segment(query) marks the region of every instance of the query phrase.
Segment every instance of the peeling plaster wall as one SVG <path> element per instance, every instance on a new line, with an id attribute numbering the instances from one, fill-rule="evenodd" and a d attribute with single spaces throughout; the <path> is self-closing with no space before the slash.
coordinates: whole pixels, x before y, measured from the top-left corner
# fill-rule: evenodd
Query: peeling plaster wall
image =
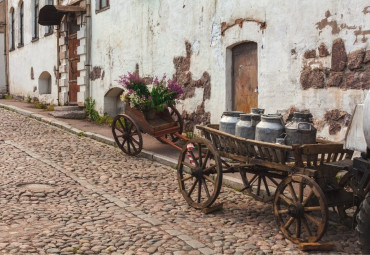
<path id="1" fill-rule="evenodd" d="M 57 104 L 57 91 L 56 78 L 54 73 L 54 69 L 56 65 L 57 54 L 56 39 L 55 33 L 45 37 L 45 26 L 39 26 L 39 40 L 32 42 L 32 20 L 31 1 L 24 1 L 24 46 L 19 48 L 17 47 L 19 42 L 18 33 L 19 22 L 18 15 L 19 8 L 18 7 L 19 0 L 9 0 L 8 5 L 8 13 L 11 7 L 13 7 L 15 11 L 15 49 L 9 53 L 9 84 L 10 94 L 25 97 L 38 97 L 40 101 L 52 104 Z M 40 95 L 38 89 L 38 79 L 42 72 L 45 71 L 49 72 L 51 76 L 51 94 Z M 40 1 L 40 7 L 41 9 L 45 1 Z M 31 69 L 33 69 L 33 73 L 34 79 L 31 78 Z"/>
<path id="2" fill-rule="evenodd" d="M 316 119 L 325 121 L 325 113 L 337 109 L 351 114 L 355 105 L 364 101 L 366 90 L 343 89 L 336 87 L 303 89 L 300 82 L 300 76 L 305 66 L 331 68 L 331 45 L 335 39 L 340 38 L 344 41 L 347 54 L 360 49 L 369 50 L 370 20 L 369 4 L 367 0 L 358 0 L 348 5 L 348 1 L 340 0 L 321 1 L 317 0 L 309 1 L 224 1 L 173 1 L 167 0 L 157 1 L 111 0 L 109 9 L 95 14 L 95 1 L 92 1 L 92 18 L 93 22 L 92 33 L 92 66 L 100 67 L 105 75 L 91 81 L 93 98 L 100 113 L 104 112 L 104 95 L 110 88 L 118 86 L 118 77 L 129 71 L 133 72 L 138 63 L 140 75 L 149 77 L 166 73 L 171 77 L 176 73 L 174 58 L 187 55 L 185 44 L 187 40 L 191 46 L 190 67 L 188 71 L 192 75 L 191 80 L 200 80 L 204 72 L 209 73 L 211 86 L 210 99 L 204 99 L 204 90 L 201 86 L 196 88 L 193 97 L 184 99 L 179 106 L 180 111 L 191 113 L 203 104 L 204 109 L 201 113 L 211 113 L 210 122 L 217 123 L 223 111 L 231 109 L 231 48 L 241 42 L 252 41 L 258 43 L 258 61 L 259 107 L 265 108 L 267 113 L 286 112 L 293 106 L 298 109 L 309 109 Z M 345 127 L 334 135 L 329 135 L 329 125 L 325 124 L 319 133 L 320 136 L 338 140 L 344 139 Z M 326 46 L 327 51 L 318 49 L 322 43 Z M 305 58 L 305 52 L 315 50 L 307 55 L 312 58 Z"/>

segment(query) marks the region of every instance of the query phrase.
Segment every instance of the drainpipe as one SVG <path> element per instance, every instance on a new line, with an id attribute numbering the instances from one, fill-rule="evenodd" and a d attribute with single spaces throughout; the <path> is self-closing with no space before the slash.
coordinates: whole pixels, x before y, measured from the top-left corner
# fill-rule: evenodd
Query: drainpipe
<path id="1" fill-rule="evenodd" d="M 60 75 L 59 71 L 60 63 L 60 45 L 59 41 L 60 35 L 60 25 L 61 24 L 57 25 L 57 30 L 56 34 L 57 38 L 57 64 L 56 68 L 57 68 L 56 72 L 57 76 L 56 75 L 57 85 L 57 102 L 59 107 L 60 105 L 59 95 L 60 91 Z M 60 0 L 57 0 L 57 5 L 60 5 Z"/>
<path id="2" fill-rule="evenodd" d="M 4 47 L 5 65 L 5 73 L 6 77 L 5 82 L 6 91 L 4 91 L 8 94 L 10 93 L 9 86 L 9 55 L 8 46 L 9 48 L 8 41 L 8 25 L 7 27 L 8 21 L 8 0 L 5 0 L 4 3 L 4 13 L 5 17 L 4 32 L 5 30 L 4 37 Z"/>
<path id="3" fill-rule="evenodd" d="M 91 97 L 92 95 L 91 85 L 90 80 L 91 57 L 91 42 L 92 34 L 91 15 L 91 0 L 86 0 L 86 47 L 87 47 L 86 51 L 86 62 L 85 64 L 87 72 L 87 85 L 86 83 L 87 89 L 87 97 Z"/>

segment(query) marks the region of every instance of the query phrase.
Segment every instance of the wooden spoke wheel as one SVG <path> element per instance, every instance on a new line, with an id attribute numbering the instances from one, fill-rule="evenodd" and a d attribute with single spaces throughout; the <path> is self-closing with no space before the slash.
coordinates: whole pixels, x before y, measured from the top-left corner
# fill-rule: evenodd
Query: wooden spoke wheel
<path id="1" fill-rule="evenodd" d="M 356 194 L 356 189 L 354 185 L 353 174 L 349 171 L 342 171 L 337 174 L 337 178 L 339 175 L 338 186 L 343 190 L 339 190 L 339 193 L 340 192 L 344 195 L 343 193 L 348 193 L 349 197 L 351 198 L 349 203 L 341 204 L 340 204 L 336 206 L 336 210 L 340 219 L 341 222 L 346 224 L 346 225 L 350 226 L 354 223 L 355 223 L 354 219 L 358 210 L 359 205 L 361 201 L 362 196 L 358 196 L 358 194 Z M 351 219 L 347 218 L 352 218 L 352 220 Z"/>
<path id="2" fill-rule="evenodd" d="M 257 200 L 261 201 L 266 202 L 272 201 L 274 197 L 275 191 L 279 183 L 279 180 L 273 177 L 266 172 L 261 169 L 258 174 L 250 173 L 247 172 L 247 169 L 240 169 L 240 173 L 244 186 L 244 190 L 251 196 Z"/>
<path id="3" fill-rule="evenodd" d="M 189 205 L 197 209 L 202 209 L 211 206 L 218 196 L 222 185 L 222 167 L 220 158 L 218 153 L 211 142 L 203 138 L 194 138 L 186 143 L 181 152 L 179 157 L 177 174 L 180 190 L 183 196 Z M 187 145 L 191 143 L 196 147 L 188 152 Z"/>
<path id="4" fill-rule="evenodd" d="M 178 132 L 180 134 L 182 134 L 183 130 L 183 121 L 181 115 L 178 111 L 174 106 L 172 106 L 168 108 L 170 115 L 172 118 L 180 128 Z M 173 134 L 168 134 L 163 136 L 165 137 L 165 138 L 173 142 L 175 142 L 179 140 L 179 138 Z M 165 144 L 165 142 L 158 138 L 155 138 L 160 142 Z"/>
<path id="5" fill-rule="evenodd" d="M 112 132 L 116 143 L 121 150 L 127 154 L 131 156 L 137 155 L 141 152 L 143 145 L 142 136 L 139 128 L 136 124 L 133 119 L 123 113 L 122 115 L 117 115 L 114 119 L 112 123 Z"/>
<path id="6" fill-rule="evenodd" d="M 318 184 L 312 179 L 304 175 L 295 174 L 287 177 L 281 182 L 277 188 L 274 199 L 274 213 L 275 219 L 280 229 L 284 233 L 285 237 L 295 243 L 306 242 L 317 242 L 322 237 L 326 230 L 328 223 L 328 209 L 325 196 Z"/>

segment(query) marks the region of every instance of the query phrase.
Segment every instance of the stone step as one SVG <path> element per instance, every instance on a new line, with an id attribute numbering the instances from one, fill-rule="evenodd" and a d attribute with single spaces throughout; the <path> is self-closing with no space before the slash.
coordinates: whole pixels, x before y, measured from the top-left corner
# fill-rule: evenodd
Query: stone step
<path id="1" fill-rule="evenodd" d="M 55 106 L 54 109 L 54 111 L 79 111 L 83 110 L 83 107 L 75 106 Z"/>
<path id="2" fill-rule="evenodd" d="M 85 111 L 80 111 L 82 110 L 77 111 L 73 110 L 75 111 L 55 111 L 48 113 L 52 116 L 56 118 L 73 119 L 85 119 L 86 117 L 86 115 Z"/>

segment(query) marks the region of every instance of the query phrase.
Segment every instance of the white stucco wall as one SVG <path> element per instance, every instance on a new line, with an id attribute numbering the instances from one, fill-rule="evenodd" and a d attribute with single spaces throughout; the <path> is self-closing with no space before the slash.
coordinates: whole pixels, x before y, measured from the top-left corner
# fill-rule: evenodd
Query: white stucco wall
<path id="1" fill-rule="evenodd" d="M 338 88 L 301 90 L 300 74 L 307 60 L 302 57 L 306 50 L 317 49 L 321 43 L 325 43 L 330 53 L 333 40 L 343 38 L 347 53 L 360 49 L 370 49 L 368 39 L 370 35 L 356 37 L 355 32 L 361 28 L 363 32 L 370 29 L 370 14 L 364 10 L 370 3 L 366 0 L 351 1 L 351 5 L 345 0 L 281 1 L 254 0 L 250 1 L 209 0 L 205 1 L 184 0 L 180 1 L 163 0 L 159 1 L 110 0 L 110 9 L 95 14 L 95 1 L 92 1 L 92 32 L 93 36 L 92 47 L 92 66 L 100 66 L 104 72 L 104 78 L 92 81 L 92 95 L 100 112 L 104 112 L 104 95 L 109 89 L 118 85 L 118 76 L 135 70 L 135 63 L 139 64 L 140 74 L 144 76 L 160 75 L 166 72 L 170 77 L 175 72 L 173 58 L 177 56 L 186 56 L 184 41 L 189 41 L 192 45 L 192 51 L 190 71 L 195 79 L 199 79 L 205 70 L 211 75 L 211 98 L 205 102 L 205 110 L 211 112 L 211 122 L 217 123 L 223 111 L 230 109 L 230 47 L 244 41 L 254 41 L 258 43 L 258 59 L 259 107 L 266 108 L 266 113 L 284 112 L 292 106 L 301 109 L 310 109 L 315 118 L 322 118 L 327 110 L 340 109 L 351 113 L 355 105 L 363 101 L 366 94 L 364 90 L 342 90 Z M 187 99 L 179 106 L 180 110 L 193 111 L 197 102 L 200 104 L 203 96 L 203 89 L 196 89 L 195 98 Z M 221 36 L 221 23 L 233 24 L 239 18 L 260 20 L 266 22 L 266 28 L 262 30 L 257 22 L 244 22 L 242 27 L 236 25 L 230 28 Z M 341 32 L 333 34 L 329 25 L 320 30 L 317 27 L 317 23 L 324 19 L 326 11 L 330 11 L 329 22 L 336 21 Z M 330 56 L 315 61 L 321 66 L 330 67 Z M 345 128 L 334 139 L 342 139 Z M 329 136 L 325 127 L 320 134 L 324 136 Z M 297 54 L 292 54 L 293 49 Z"/>
<path id="2" fill-rule="evenodd" d="M 12 6 L 15 10 L 15 49 L 9 53 L 9 85 L 10 93 L 14 95 L 26 97 L 39 97 L 40 101 L 57 105 L 57 94 L 58 94 L 54 69 L 57 63 L 57 43 L 55 33 L 45 37 L 45 26 L 39 26 L 39 40 L 32 42 L 32 20 L 31 1 L 24 1 L 24 46 L 18 48 L 19 39 L 19 35 L 18 31 L 19 27 L 18 10 L 18 0 L 9 0 L 8 7 L 8 11 Z M 45 71 L 49 72 L 51 76 L 51 83 L 52 85 L 51 94 L 45 94 L 40 96 L 38 86 L 40 75 Z M 33 68 L 33 73 L 34 79 L 31 79 L 31 68 Z M 44 1 L 40 1 L 40 8 L 44 5 Z"/>
<path id="3" fill-rule="evenodd" d="M 4 34 L 2 33 L 0 33 L 0 94 L 6 92 L 6 82 L 5 63 L 4 46 Z"/>

